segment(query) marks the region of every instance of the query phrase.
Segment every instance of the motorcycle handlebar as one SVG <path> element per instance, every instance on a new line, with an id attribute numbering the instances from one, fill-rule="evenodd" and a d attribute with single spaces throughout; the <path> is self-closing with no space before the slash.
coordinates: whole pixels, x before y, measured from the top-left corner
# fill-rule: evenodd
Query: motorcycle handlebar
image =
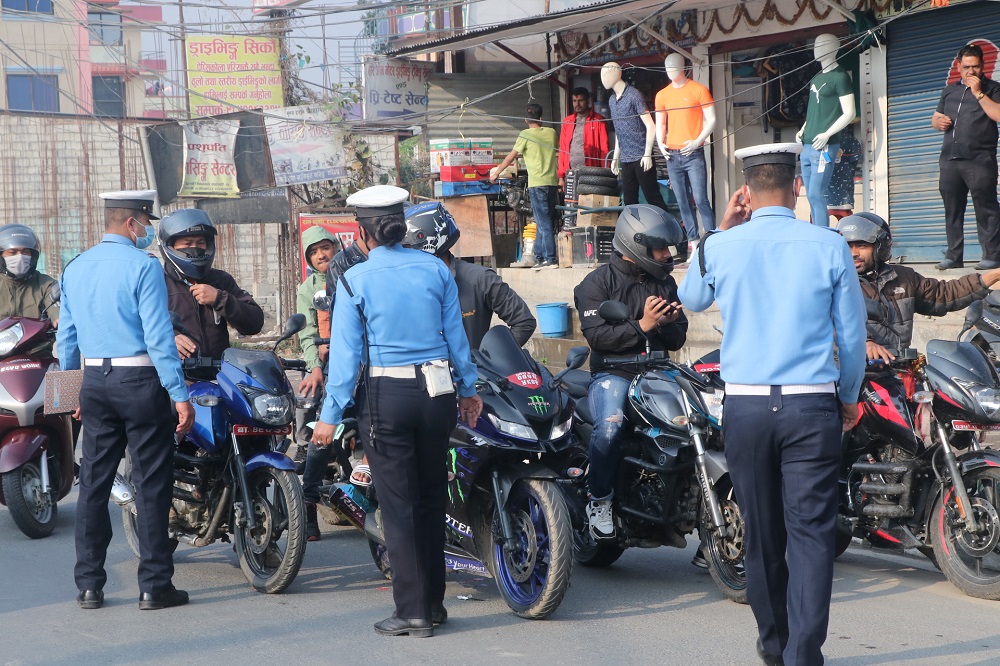
<path id="1" fill-rule="evenodd" d="M 303 371 L 307 369 L 307 365 L 304 360 L 290 359 L 280 358 L 283 367 L 287 370 L 303 370 Z"/>
<path id="2" fill-rule="evenodd" d="M 313 342 L 315 346 L 326 345 L 330 345 L 330 338 L 317 337 L 313 337 Z"/>
<path id="3" fill-rule="evenodd" d="M 219 359 L 214 359 L 210 357 L 192 357 L 190 358 L 181 359 L 182 365 L 182 369 L 187 370 L 201 368 L 214 368 L 218 369 L 221 365 L 222 361 Z"/>

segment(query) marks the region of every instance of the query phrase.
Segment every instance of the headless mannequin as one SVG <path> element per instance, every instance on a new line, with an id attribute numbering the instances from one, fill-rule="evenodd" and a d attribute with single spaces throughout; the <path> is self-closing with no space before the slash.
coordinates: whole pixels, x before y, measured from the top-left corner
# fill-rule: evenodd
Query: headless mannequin
<path id="1" fill-rule="evenodd" d="M 689 242 L 696 243 L 699 236 L 698 218 L 691 203 L 693 197 L 703 228 L 707 231 L 715 229 L 715 218 L 708 194 L 707 168 L 702 147 L 713 131 L 716 123 L 716 116 L 710 93 L 702 85 L 688 79 L 684 72 L 685 62 L 682 55 L 674 53 L 665 58 L 665 69 L 671 84 L 657 95 L 656 114 L 656 136 L 659 149 L 666 159 L 670 182 L 679 206 L 683 224 Z M 668 124 L 672 116 L 673 122 L 668 146 Z"/>
<path id="2" fill-rule="evenodd" d="M 612 91 L 616 98 L 620 99 L 628 84 L 622 79 L 621 66 L 616 63 L 606 63 L 601 69 L 601 78 L 602 84 L 606 90 Z M 639 117 L 646 129 L 645 138 L 645 151 L 640 161 L 643 170 L 648 171 L 653 167 L 652 152 L 652 147 L 655 136 L 655 125 L 648 111 Z M 616 138 L 611 167 L 615 174 L 619 174 L 620 164 L 621 147 L 618 135 L 618 126 L 616 122 Z"/>
<path id="3" fill-rule="evenodd" d="M 839 145 L 830 143 L 831 139 L 855 119 L 855 100 L 852 92 L 842 92 L 838 97 L 840 112 L 826 127 L 812 126 L 808 113 L 806 122 L 796 135 L 796 140 L 802 144 L 805 138 L 809 142 L 800 157 L 804 182 L 810 204 L 812 223 L 824 226 L 829 226 L 829 217 L 825 197 L 833 171 L 833 165 Z M 810 113 L 819 107 L 824 88 L 832 84 L 826 82 L 816 83 L 838 70 L 837 61 L 838 38 L 830 34 L 820 34 L 814 41 L 814 58 L 823 68 L 810 85 Z"/>

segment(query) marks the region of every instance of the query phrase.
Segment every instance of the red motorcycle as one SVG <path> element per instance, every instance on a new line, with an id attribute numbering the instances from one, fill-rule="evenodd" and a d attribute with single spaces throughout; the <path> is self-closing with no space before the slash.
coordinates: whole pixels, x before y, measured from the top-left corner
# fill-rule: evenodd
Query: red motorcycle
<path id="1" fill-rule="evenodd" d="M 59 368 L 46 341 L 54 338 L 55 328 L 50 320 L 19 317 L 9 317 L 0 321 L 0 502 L 8 507 L 11 516 L 21 531 L 30 538 L 42 538 L 52 534 L 57 516 L 57 502 L 68 494 L 74 482 L 74 450 L 71 419 L 65 415 L 48 415 L 44 414 L 45 378 L 47 370 Z"/>

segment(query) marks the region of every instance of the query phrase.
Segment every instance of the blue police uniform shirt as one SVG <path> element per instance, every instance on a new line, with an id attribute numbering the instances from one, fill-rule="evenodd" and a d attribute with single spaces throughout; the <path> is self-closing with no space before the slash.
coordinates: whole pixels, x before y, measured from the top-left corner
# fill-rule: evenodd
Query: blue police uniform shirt
<path id="1" fill-rule="evenodd" d="M 67 265 L 60 279 L 61 295 L 61 311 L 57 337 L 57 345 L 61 368 L 65 370 L 81 368 L 81 356 L 90 359 L 130 357 L 148 353 L 164 387 L 174 402 L 182 402 L 189 399 L 170 321 L 166 287 L 160 263 L 143 251 L 136 248 L 130 240 L 117 234 L 105 234 L 101 243 L 86 251 Z"/>
<path id="2" fill-rule="evenodd" d="M 608 102 L 620 151 L 620 162 L 625 163 L 637 162 L 645 155 L 646 143 L 646 127 L 641 118 L 642 115 L 648 113 L 648 107 L 642 94 L 633 85 L 627 85 L 620 98 L 611 92 Z"/>
<path id="3" fill-rule="evenodd" d="M 703 311 L 717 300 L 723 317 L 724 333 L 721 348 L 721 375 L 725 382 L 758 385 L 820 384 L 838 381 L 840 401 L 846 404 L 857 402 L 865 366 L 866 312 L 855 267 L 847 244 L 841 235 L 796 219 L 792 211 L 783 207 L 767 207 L 754 211 L 749 222 L 704 238 L 705 277 L 701 275 L 699 258 L 696 254 L 678 292 L 680 301 L 690 310 Z M 834 342 L 838 345 L 839 370 L 834 361 Z"/>
<path id="4" fill-rule="evenodd" d="M 361 305 L 367 320 L 370 362 L 373 367 L 394 367 L 420 364 L 437 359 L 449 359 L 459 379 L 458 395 L 465 397 L 475 396 L 476 370 L 462 323 L 457 287 L 448 267 L 439 259 L 422 251 L 395 245 L 377 247 L 370 251 L 366 262 L 357 264 L 342 274 L 354 296 L 348 299 L 342 284 L 338 289 L 331 322 L 331 350 L 337 360 L 330 365 L 321 419 L 324 423 L 335 424 L 342 422 L 344 411 L 351 405 L 362 359 L 362 323 L 357 307 Z"/>

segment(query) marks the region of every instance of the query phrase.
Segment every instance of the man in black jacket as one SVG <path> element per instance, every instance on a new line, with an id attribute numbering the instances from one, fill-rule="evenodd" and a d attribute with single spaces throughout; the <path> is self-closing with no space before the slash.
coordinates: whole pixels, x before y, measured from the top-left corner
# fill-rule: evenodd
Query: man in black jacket
<path id="1" fill-rule="evenodd" d="M 595 424 L 590 444 L 590 467 L 588 482 L 591 498 L 589 509 L 590 529 L 595 538 L 611 538 L 615 531 L 612 510 L 613 482 L 620 456 L 616 438 L 622 426 L 628 389 L 633 376 L 626 371 L 605 369 L 604 358 L 634 355 L 645 351 L 647 338 L 653 351 L 677 351 L 685 342 L 688 323 L 677 300 L 677 284 L 669 274 L 674 265 L 668 248 L 681 244 L 685 234 L 674 218 L 660 208 L 643 204 L 626 206 L 618 220 L 613 241 L 615 252 L 610 263 L 592 272 L 575 289 L 574 298 L 584 335 L 591 347 L 591 370 L 593 377 L 588 393 Z M 619 300 L 628 306 L 635 321 L 613 324 L 604 321 L 598 314 L 599 305 L 606 300 Z M 645 337 L 636 330 L 637 325 Z"/>

